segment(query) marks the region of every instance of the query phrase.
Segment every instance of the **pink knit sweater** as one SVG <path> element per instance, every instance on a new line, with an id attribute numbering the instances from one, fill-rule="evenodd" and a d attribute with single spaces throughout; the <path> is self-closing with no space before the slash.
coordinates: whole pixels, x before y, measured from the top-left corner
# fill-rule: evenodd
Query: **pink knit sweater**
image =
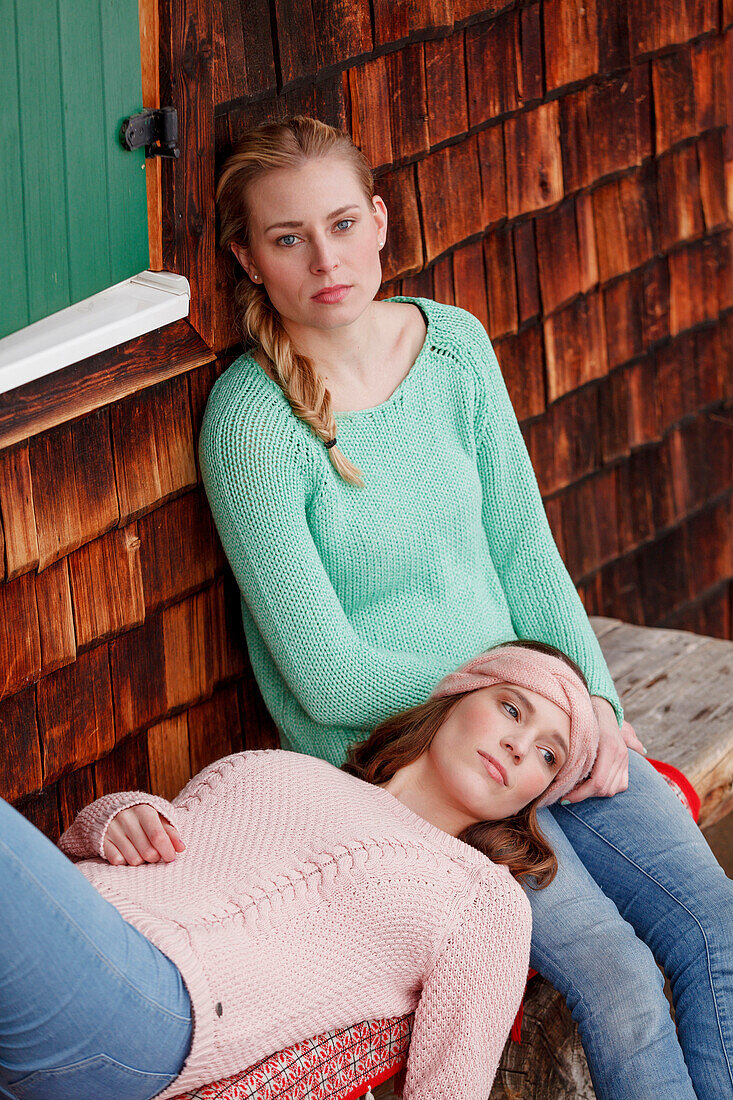
<path id="1" fill-rule="evenodd" d="M 526 980 L 531 926 L 530 907 L 521 889 L 505 869 L 412 812 L 387 791 L 352 777 L 319 759 L 278 749 L 232 754 L 201 771 L 173 802 L 139 792 L 107 795 L 81 811 L 59 843 L 103 896 L 178 965 L 190 994 L 194 1016 L 194 1041 L 181 1073 L 159 1100 L 243 1070 L 263 1057 L 313 1035 L 363 1020 L 416 1012 L 408 1063 L 405 1100 L 486 1100 Z M 107 827 L 117 811 L 139 803 L 149 803 L 177 827 L 187 848 L 173 863 L 115 867 L 99 859 Z"/>

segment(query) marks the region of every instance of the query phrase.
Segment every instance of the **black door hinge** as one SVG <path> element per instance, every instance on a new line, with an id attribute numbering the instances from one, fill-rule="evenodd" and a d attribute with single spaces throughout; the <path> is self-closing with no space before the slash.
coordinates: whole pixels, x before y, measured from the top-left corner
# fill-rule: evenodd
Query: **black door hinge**
<path id="1" fill-rule="evenodd" d="M 173 106 L 154 109 L 144 109 L 141 113 L 124 119 L 121 125 L 119 137 L 122 145 L 130 151 L 145 145 L 145 157 L 159 156 L 177 158 L 181 155 L 177 144 L 178 136 L 177 111 Z"/>

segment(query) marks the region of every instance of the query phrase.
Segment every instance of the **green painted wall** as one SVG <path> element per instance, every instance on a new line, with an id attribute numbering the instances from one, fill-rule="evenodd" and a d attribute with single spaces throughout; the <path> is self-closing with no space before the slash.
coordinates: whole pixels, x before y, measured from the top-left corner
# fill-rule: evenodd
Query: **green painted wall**
<path id="1" fill-rule="evenodd" d="M 144 150 L 124 151 L 117 136 L 122 119 L 142 109 L 138 8 L 137 0 L 0 0 L 4 32 L 0 39 L 0 92 L 5 128 L 0 179 L 0 208 L 3 212 L 3 293 L 0 297 L 0 338 L 149 267 Z"/>

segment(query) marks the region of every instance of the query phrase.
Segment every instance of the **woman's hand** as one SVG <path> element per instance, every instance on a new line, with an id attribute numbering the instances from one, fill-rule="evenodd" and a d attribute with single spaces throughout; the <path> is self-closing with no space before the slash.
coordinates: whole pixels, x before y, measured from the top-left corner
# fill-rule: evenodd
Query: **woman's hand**
<path id="1" fill-rule="evenodd" d="M 637 737 L 631 725 L 625 721 L 619 730 L 615 712 L 609 701 L 600 696 L 591 696 L 592 702 L 598 720 L 600 733 L 598 751 L 595 763 L 589 778 L 563 800 L 572 803 L 579 802 L 589 797 L 609 797 L 628 788 L 628 751 L 631 749 L 645 755 L 647 751 Z"/>
<path id="2" fill-rule="evenodd" d="M 167 821 L 150 805 L 140 804 L 118 812 L 108 826 L 103 845 L 104 856 L 110 864 L 136 866 L 143 863 L 172 862 L 178 852 L 184 851 L 185 847 L 176 828 Z"/>

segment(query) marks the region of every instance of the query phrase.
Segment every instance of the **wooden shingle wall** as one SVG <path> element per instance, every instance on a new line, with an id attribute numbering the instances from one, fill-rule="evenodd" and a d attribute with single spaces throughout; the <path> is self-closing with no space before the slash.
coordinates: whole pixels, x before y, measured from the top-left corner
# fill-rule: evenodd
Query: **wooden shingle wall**
<path id="1" fill-rule="evenodd" d="M 105 791 L 141 787 L 170 796 L 205 763 L 237 748 L 276 743 L 244 655 L 236 594 L 200 486 L 194 444 L 212 380 L 238 354 L 229 304 L 229 263 L 215 254 L 213 198 L 215 169 L 248 125 L 301 111 L 349 129 L 377 170 L 377 189 L 391 210 L 383 293 L 422 294 L 469 309 L 484 322 L 492 338 L 535 466 L 553 531 L 588 610 L 642 624 L 675 626 L 731 638 L 733 531 L 733 0 L 544 0 L 489 7 L 475 0 L 219 0 L 165 0 L 161 4 L 161 100 L 178 104 L 183 164 L 164 166 L 164 265 L 187 275 L 193 285 L 191 323 L 212 361 L 101 404 L 78 416 L 0 447 L 0 680 L 1 792 L 55 837 L 83 804 Z"/>

